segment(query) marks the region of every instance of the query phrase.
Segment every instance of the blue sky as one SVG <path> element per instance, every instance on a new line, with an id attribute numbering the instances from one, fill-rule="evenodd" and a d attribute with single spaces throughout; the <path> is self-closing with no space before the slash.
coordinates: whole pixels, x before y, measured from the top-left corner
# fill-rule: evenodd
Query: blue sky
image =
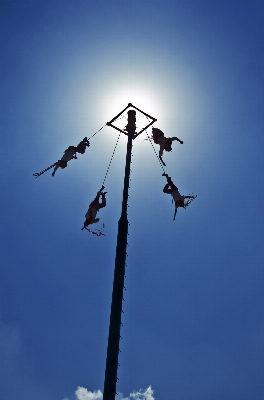
<path id="1" fill-rule="evenodd" d="M 118 388 L 118 399 L 157 400 L 166 399 L 189 400 L 261 400 L 264 396 L 263 240 L 264 60 L 264 4 L 260 0 L 242 1 L 119 1 L 61 0 L 30 1 L 0 0 L 1 48 L 1 99 L 0 118 L 1 140 L 1 212 L 0 399 L 96 400 L 102 397 L 118 218 L 120 218 L 126 146 L 126 137 L 122 134 L 106 181 L 107 207 L 100 211 L 98 227 L 105 223 L 105 237 L 98 237 L 80 230 L 88 207 L 101 185 L 119 133 L 106 126 L 92 139 L 90 148 L 52 178 L 50 170 L 36 180 L 32 175 L 57 161 L 69 145 L 76 145 L 86 136 L 90 137 L 131 102 L 157 119 L 155 126 L 163 130 L 166 136 L 178 136 L 185 144 L 173 143 L 173 151 L 164 155 L 167 170 L 182 194 L 196 193 L 198 197 L 187 210 L 179 210 L 175 222 L 170 196 L 162 192 L 165 183 L 160 166 L 144 133 L 134 141 L 128 218 L 130 223 L 122 334 Z"/>

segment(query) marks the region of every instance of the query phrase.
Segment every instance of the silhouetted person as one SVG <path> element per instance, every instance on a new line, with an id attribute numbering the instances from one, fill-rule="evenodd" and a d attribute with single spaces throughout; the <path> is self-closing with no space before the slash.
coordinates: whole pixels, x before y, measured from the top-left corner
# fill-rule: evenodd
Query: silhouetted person
<path id="1" fill-rule="evenodd" d="M 54 176 L 58 168 L 62 168 L 63 169 L 67 167 L 68 160 L 69 161 L 73 159 L 77 159 L 76 153 L 84 154 L 87 146 L 88 148 L 90 145 L 89 140 L 88 142 L 87 137 L 85 137 L 76 147 L 74 146 L 70 146 L 65 150 L 64 154 L 60 160 L 58 160 L 53 171 L 52 176 Z"/>
<path id="2" fill-rule="evenodd" d="M 164 150 L 169 152 L 172 151 L 172 142 L 176 140 L 182 144 L 183 144 L 183 141 L 182 141 L 176 137 L 168 138 L 165 137 L 163 132 L 160 129 L 156 128 L 152 128 L 152 136 L 155 143 L 160 145 L 159 156 L 160 159 L 163 165 L 166 166 L 162 158 L 163 152 Z"/>
<path id="3" fill-rule="evenodd" d="M 88 225 L 93 224 L 99 222 L 99 218 L 96 218 L 97 212 L 98 214 L 99 209 L 104 208 L 106 205 L 106 200 L 105 196 L 107 192 L 103 192 L 104 187 L 103 185 L 99 191 L 98 191 L 96 196 L 94 200 L 90 203 L 87 213 L 85 215 L 86 221 L 85 219 L 84 225 L 82 229 L 86 228 Z M 102 199 L 101 204 L 99 201 L 100 197 L 102 197 Z"/>
<path id="4" fill-rule="evenodd" d="M 198 196 L 191 195 L 193 196 L 182 196 L 179 192 L 178 188 L 174 185 L 171 179 L 172 178 L 168 176 L 168 174 L 163 173 L 165 174 L 161 174 L 167 178 L 167 184 L 164 186 L 163 191 L 164 193 L 171 194 L 175 204 L 175 210 L 174 219 L 175 219 L 177 211 L 177 208 L 180 207 L 186 208 L 188 206 L 189 202 L 184 202 L 185 199 L 194 199 Z"/>

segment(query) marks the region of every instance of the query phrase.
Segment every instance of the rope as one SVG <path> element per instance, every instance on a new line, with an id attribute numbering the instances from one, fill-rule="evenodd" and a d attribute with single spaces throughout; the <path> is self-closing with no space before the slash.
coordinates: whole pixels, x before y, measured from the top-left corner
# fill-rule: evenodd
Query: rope
<path id="1" fill-rule="evenodd" d="M 32 175 L 36 177 L 36 178 L 43 174 L 50 169 L 56 166 L 57 162 L 55 163 L 42 171 L 39 173 L 35 173 Z"/>
<path id="2" fill-rule="evenodd" d="M 147 132 L 148 131 L 146 131 L 149 142 L 150 142 L 156 156 L 162 169 L 164 174 L 166 173 L 164 167 L 161 162 L 159 157 L 158 156 L 151 140 Z"/>
<path id="3" fill-rule="evenodd" d="M 125 118 L 125 116 L 122 116 L 120 117 L 114 121 L 119 121 L 121 119 Z"/>
<path id="4" fill-rule="evenodd" d="M 161 162 L 160 158 L 158 156 L 151 140 L 149 136 L 147 130 L 146 132 L 147 136 L 149 141 L 151 144 L 155 154 L 157 158 L 162 169 L 164 174 L 166 173 L 163 165 Z M 150 120 L 146 115 L 147 120 L 150 121 Z"/>
<path id="5" fill-rule="evenodd" d="M 138 118 L 136 122 L 137 122 L 137 129 L 139 127 L 138 124 L 143 115 L 141 113 L 139 118 Z M 140 127 L 139 129 L 141 129 Z M 149 122 L 149 119 L 148 120 Z"/>
<path id="6" fill-rule="evenodd" d="M 121 134 L 121 132 L 120 132 L 116 143 L 111 157 L 106 173 L 103 181 L 102 186 L 104 186 L 105 181 L 110 167 L 115 151 Z"/>
<path id="7" fill-rule="evenodd" d="M 88 139 L 87 138 L 88 141 L 93 137 L 107 125 L 108 124 L 105 125 L 96 132 Z"/>
<path id="8" fill-rule="evenodd" d="M 104 223 L 102 227 L 103 228 L 97 229 L 94 230 L 96 231 L 93 231 L 86 227 L 81 228 L 82 231 L 84 229 L 91 233 L 96 235 L 97 236 L 105 236 L 103 232 L 102 232 L 105 226 Z"/>

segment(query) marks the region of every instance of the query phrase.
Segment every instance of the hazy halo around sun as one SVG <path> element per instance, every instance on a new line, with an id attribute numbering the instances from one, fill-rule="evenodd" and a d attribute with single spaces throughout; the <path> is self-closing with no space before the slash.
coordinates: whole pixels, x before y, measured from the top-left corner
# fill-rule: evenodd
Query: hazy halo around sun
<path id="1" fill-rule="evenodd" d="M 70 85 L 68 96 L 60 96 L 63 118 L 67 117 L 70 121 L 68 130 L 71 137 L 73 129 L 78 135 L 78 139 L 86 135 L 90 137 L 99 129 L 103 127 L 131 103 L 157 120 L 154 124 L 154 127 L 161 129 L 167 137 L 177 136 L 183 140 L 186 146 L 182 147 L 179 156 L 183 157 L 186 162 L 194 152 L 197 157 L 201 150 L 201 146 L 197 147 L 197 142 L 201 142 L 203 135 L 203 126 L 206 116 L 210 110 L 207 93 L 196 78 L 195 72 L 183 63 L 177 62 L 177 65 L 164 65 L 158 62 L 143 62 L 141 67 L 134 68 L 125 64 L 117 65 L 114 61 L 107 66 L 103 65 L 92 71 L 93 80 L 85 69 L 80 74 L 74 73 L 78 78 L 78 86 L 74 80 L 72 72 L 66 82 L 74 82 Z M 141 113 L 137 111 L 136 116 L 137 133 L 149 123 L 142 117 Z M 123 114 L 123 118 L 115 125 L 122 129 L 126 126 L 127 110 Z M 102 132 L 106 131 L 109 138 L 117 136 L 117 131 L 106 127 Z M 134 142 L 142 142 L 145 132 Z M 187 148 L 193 150 L 185 154 Z M 120 143 L 127 138 L 122 136 Z M 147 131 L 151 135 L 151 127 Z M 101 132 L 97 139 L 101 137 Z"/>
<path id="2" fill-rule="evenodd" d="M 185 124 L 190 120 L 190 110 L 192 118 L 199 119 L 199 115 L 195 115 L 196 111 L 192 104 L 200 105 L 196 107 L 199 114 L 201 106 L 201 97 L 198 98 L 198 90 L 186 80 L 182 79 L 171 87 L 164 84 L 162 80 L 146 80 L 142 79 L 136 80 L 123 79 L 117 83 L 108 83 L 98 94 L 96 104 L 98 111 L 96 118 L 100 117 L 100 121 L 108 122 L 123 110 L 130 103 L 151 116 L 157 120 L 154 125 L 159 128 L 171 131 L 173 126 L 179 123 L 183 129 Z M 136 119 L 140 118 L 140 113 L 137 111 Z M 124 116 L 127 117 L 125 110 Z"/>
<path id="3" fill-rule="evenodd" d="M 102 108 L 102 115 L 105 121 L 110 121 L 114 117 L 126 107 L 127 107 L 128 103 L 132 103 L 136 107 L 145 112 L 153 117 L 158 119 L 158 117 L 162 111 L 162 107 L 157 98 L 154 92 L 141 86 L 129 85 L 124 86 L 115 88 L 110 94 L 103 99 Z M 137 119 L 139 118 L 141 113 L 137 110 Z"/>

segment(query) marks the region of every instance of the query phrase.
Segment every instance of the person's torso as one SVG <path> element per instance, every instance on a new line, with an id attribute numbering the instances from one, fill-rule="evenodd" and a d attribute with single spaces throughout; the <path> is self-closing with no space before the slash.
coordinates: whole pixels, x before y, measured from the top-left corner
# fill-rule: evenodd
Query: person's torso
<path id="1" fill-rule="evenodd" d="M 169 139 L 163 136 L 160 136 L 158 139 L 159 144 L 160 144 L 164 146 L 165 146 L 166 142 L 166 141 Z"/>
<path id="2" fill-rule="evenodd" d="M 76 152 L 76 149 L 72 149 L 70 150 L 66 150 L 66 151 L 62 157 L 61 160 L 65 161 L 67 162 L 71 160 L 73 156 Z"/>
<path id="3" fill-rule="evenodd" d="M 178 200 L 184 201 L 184 196 L 181 195 L 178 190 L 176 190 L 172 192 L 171 195 L 173 198 L 176 204 L 176 201 L 180 201 Z"/>

